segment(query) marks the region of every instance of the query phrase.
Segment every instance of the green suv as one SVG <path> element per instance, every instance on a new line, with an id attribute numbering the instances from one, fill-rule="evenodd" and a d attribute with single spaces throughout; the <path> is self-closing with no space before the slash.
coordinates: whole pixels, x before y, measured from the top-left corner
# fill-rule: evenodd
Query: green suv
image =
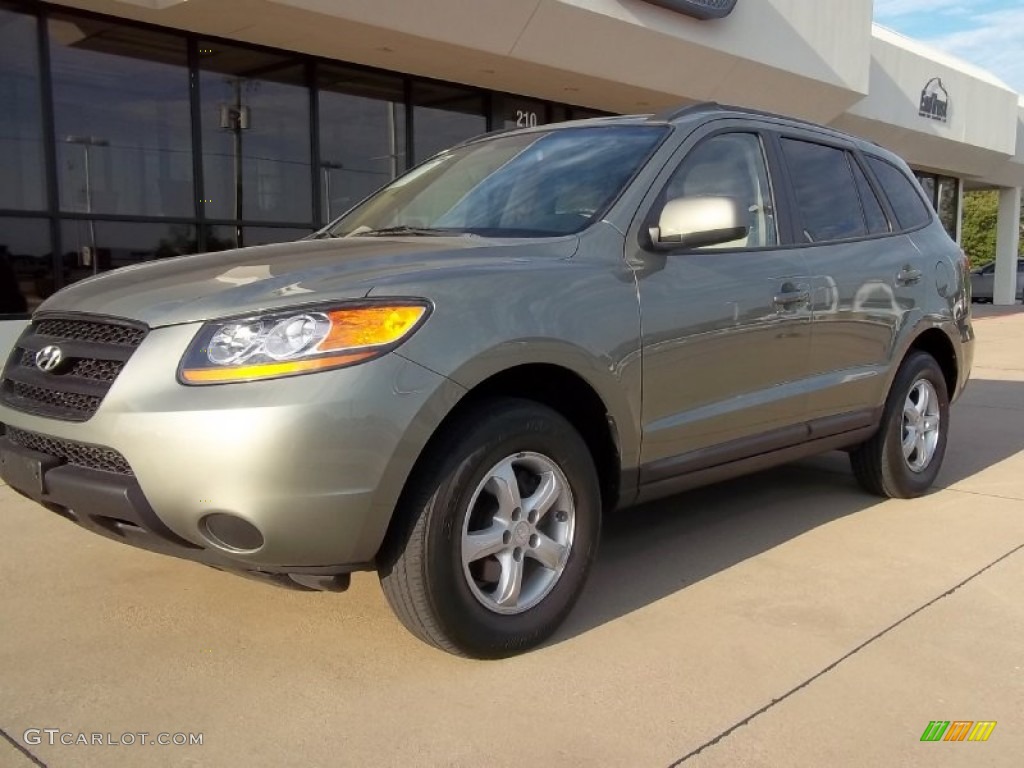
<path id="1" fill-rule="evenodd" d="M 928 490 L 943 463 L 951 403 L 967 383 L 972 355 L 968 269 L 902 160 L 876 146 L 820 126 L 735 108 L 701 105 L 659 115 L 600 119 L 514 131 L 475 139 L 435 156 L 303 241 L 170 260 L 114 271 L 70 286 L 41 306 L 11 352 L 0 383 L 0 472 L 10 487 L 91 531 L 137 546 L 295 588 L 343 591 L 353 570 L 376 570 L 394 612 L 414 635 L 446 651 L 478 657 L 507 657 L 549 638 L 577 600 L 596 555 L 602 517 L 614 510 L 825 451 L 845 449 L 864 489 L 886 497 L 914 497 Z"/>

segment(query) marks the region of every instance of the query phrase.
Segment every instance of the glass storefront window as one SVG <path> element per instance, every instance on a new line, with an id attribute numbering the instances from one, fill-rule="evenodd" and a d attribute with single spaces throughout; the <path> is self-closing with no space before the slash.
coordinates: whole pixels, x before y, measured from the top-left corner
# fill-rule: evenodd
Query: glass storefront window
<path id="1" fill-rule="evenodd" d="M 61 264 L 65 285 L 100 272 L 158 259 L 194 253 L 198 250 L 195 226 L 187 224 L 118 222 L 77 220 L 66 220 L 61 223 Z"/>
<path id="2" fill-rule="evenodd" d="M 503 127 L 509 129 L 533 127 L 547 123 L 547 106 L 545 102 L 532 99 L 504 96 L 502 100 L 502 109 Z"/>
<path id="3" fill-rule="evenodd" d="M 94 19 L 56 14 L 49 17 L 48 26 L 53 83 L 57 165 L 61 210 L 84 213 L 187 217 L 195 214 L 195 197 L 192 168 L 190 110 L 186 45 L 185 38 Z"/>
<path id="4" fill-rule="evenodd" d="M 401 78 L 360 71 L 333 65 L 323 65 L 318 68 L 317 82 L 319 89 L 320 179 L 324 220 L 329 221 L 346 211 L 406 169 L 406 144 L 404 90 Z"/>
<path id="5" fill-rule="evenodd" d="M 916 170 L 914 174 L 921 185 L 927 198 L 939 216 L 940 220 L 950 237 L 956 238 L 960 215 L 959 208 L 959 179 Z"/>
<path id="6" fill-rule="evenodd" d="M 52 251 L 48 221 L 41 219 L 7 217 L 0 219 L 0 318 L 6 315 L 17 315 L 32 311 L 55 290 Z"/>
<path id="7" fill-rule="evenodd" d="M 603 117 L 609 116 L 611 113 L 601 111 L 582 107 L 569 107 L 569 119 L 574 120 L 578 120 Z"/>
<path id="8" fill-rule="evenodd" d="M 277 227 L 245 227 L 242 231 L 243 246 L 253 246 L 284 242 L 292 242 L 303 238 L 312 233 L 313 228 Z M 206 231 L 206 241 L 205 252 L 220 251 L 240 247 L 236 240 L 235 228 L 228 226 L 207 226 Z"/>
<path id="9" fill-rule="evenodd" d="M 252 246 L 295 241 L 303 238 L 312 233 L 312 229 L 289 228 L 283 227 L 246 227 L 243 231 L 244 246 Z"/>
<path id="10" fill-rule="evenodd" d="M 46 208 L 44 157 L 43 153 L 37 21 L 34 16 L 12 12 L 6 3 L 0 3 L 0 180 L 0 209 L 39 210 Z"/>
<path id="11" fill-rule="evenodd" d="M 945 229 L 952 238 L 956 239 L 959 219 L 959 180 L 951 177 L 939 177 L 937 195 L 937 211 Z"/>
<path id="12" fill-rule="evenodd" d="M 321 61 L 299 54 L 203 40 L 199 35 L 51 5 L 0 1 L 0 307 L 31 310 L 57 288 L 102 271 L 173 255 L 295 240 L 350 209 L 420 161 L 491 128 L 529 127 L 599 113 L 537 99 L 361 68 L 355 64 Z"/>
<path id="13" fill-rule="evenodd" d="M 305 66 L 291 58 L 217 43 L 199 41 L 201 116 L 206 215 L 210 218 L 258 221 L 313 222 L 311 177 L 310 96 L 305 84 Z"/>
<path id="14" fill-rule="evenodd" d="M 236 228 L 232 226 L 220 225 L 207 225 L 205 228 L 205 246 L 202 252 L 213 252 L 231 249 L 238 247 Z"/>
<path id="15" fill-rule="evenodd" d="M 435 83 L 418 82 L 413 85 L 413 105 L 414 163 L 420 163 L 436 153 L 464 140 L 486 132 L 485 101 L 483 94 L 473 91 Z"/>
<path id="16" fill-rule="evenodd" d="M 927 174 L 915 174 L 925 193 L 926 197 L 934 208 L 936 200 L 936 179 L 933 175 Z"/>
<path id="17" fill-rule="evenodd" d="M 551 122 L 554 123 L 563 122 L 570 119 L 569 114 L 569 109 L 564 105 L 558 104 L 554 104 L 550 106 Z"/>

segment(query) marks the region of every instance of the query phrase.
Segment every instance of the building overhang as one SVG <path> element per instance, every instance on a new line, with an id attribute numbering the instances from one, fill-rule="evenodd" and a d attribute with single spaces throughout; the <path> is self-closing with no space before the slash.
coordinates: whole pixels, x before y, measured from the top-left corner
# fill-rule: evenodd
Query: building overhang
<path id="1" fill-rule="evenodd" d="M 711 100 L 776 111 L 823 122 L 832 120 L 867 94 L 872 0 L 849 0 L 840 4 L 809 4 L 804 0 L 584 0 L 473 0 L 434 0 L 429 3 L 388 0 L 243 0 L 230 3 L 208 0 L 64 0 L 67 5 L 202 33 L 468 84 L 618 112 L 649 111 L 690 102 Z"/>
<path id="2" fill-rule="evenodd" d="M 1024 186 L 1024 132 L 1019 95 L 988 73 L 877 25 L 873 29 L 869 95 L 832 122 L 834 126 L 877 142 L 898 153 L 915 167 L 956 174 L 984 183 L 1001 183 L 1013 186 Z"/>

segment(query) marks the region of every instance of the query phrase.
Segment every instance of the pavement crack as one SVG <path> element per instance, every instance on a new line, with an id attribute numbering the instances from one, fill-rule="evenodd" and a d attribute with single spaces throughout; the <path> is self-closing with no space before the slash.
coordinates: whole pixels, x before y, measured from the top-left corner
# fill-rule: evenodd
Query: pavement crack
<path id="1" fill-rule="evenodd" d="M 16 749 L 32 762 L 32 764 L 41 768 L 48 768 L 48 766 L 38 758 L 29 750 L 7 733 L 5 729 L 0 728 L 0 735 Z"/>
<path id="2" fill-rule="evenodd" d="M 948 597 L 998 564 L 1024 549 L 1024 544 L 1020 544 L 964 579 L 944 592 L 925 603 L 867 639 L 833 662 L 780 696 L 756 710 L 677 760 L 671 763 L 668 768 L 676 768 L 710 748 L 715 746 L 741 728 L 747 725 L 779 704 L 805 688 L 898 627 L 941 600 Z"/>
<path id="3" fill-rule="evenodd" d="M 948 486 L 941 490 L 962 494 L 970 495 L 985 498 L 990 498 L 1018 502 L 1024 500 L 1019 497 L 1008 496 L 981 492 L 955 488 L 956 487 Z"/>

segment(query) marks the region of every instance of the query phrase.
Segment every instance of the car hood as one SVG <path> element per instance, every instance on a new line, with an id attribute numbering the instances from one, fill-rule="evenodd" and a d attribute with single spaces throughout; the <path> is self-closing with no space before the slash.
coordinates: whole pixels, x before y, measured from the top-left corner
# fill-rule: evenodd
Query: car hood
<path id="1" fill-rule="evenodd" d="M 576 250 L 578 237 L 537 240 L 501 240 L 464 236 L 460 237 L 368 237 L 309 240 L 174 258 L 120 269 L 69 286 L 45 301 L 38 311 L 88 313 L 131 319 L 155 327 L 192 322 L 322 301 L 365 297 L 378 281 L 425 272 L 507 268 L 511 264 L 541 258 L 569 258 Z"/>

